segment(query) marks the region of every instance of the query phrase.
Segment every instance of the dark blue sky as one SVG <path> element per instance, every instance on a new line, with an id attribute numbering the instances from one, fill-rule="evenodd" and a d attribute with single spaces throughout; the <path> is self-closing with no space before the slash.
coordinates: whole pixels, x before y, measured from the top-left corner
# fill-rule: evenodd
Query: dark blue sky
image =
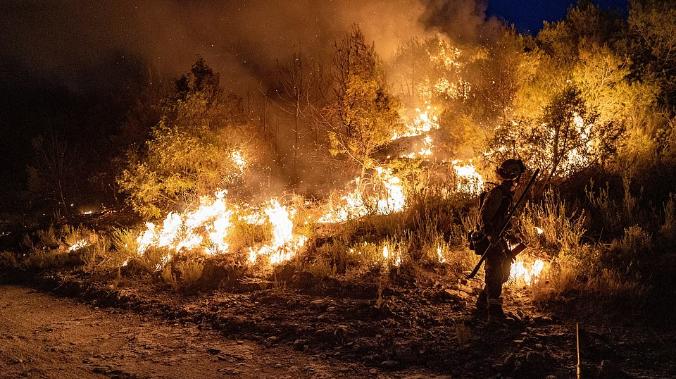
<path id="1" fill-rule="evenodd" d="M 489 16 L 497 16 L 516 26 L 517 30 L 521 32 L 526 32 L 535 33 L 541 29 L 544 21 L 554 21 L 562 19 L 565 15 L 569 7 L 578 1 L 573 0 L 489 0 L 487 12 Z M 604 9 L 613 8 L 619 8 L 626 11 L 627 7 L 627 0 L 593 0 Z"/>

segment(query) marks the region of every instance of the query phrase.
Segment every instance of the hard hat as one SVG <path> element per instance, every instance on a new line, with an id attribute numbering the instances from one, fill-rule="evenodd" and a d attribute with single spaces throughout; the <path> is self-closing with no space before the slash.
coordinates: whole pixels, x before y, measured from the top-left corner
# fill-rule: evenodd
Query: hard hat
<path id="1" fill-rule="evenodd" d="M 496 170 L 496 172 L 499 177 L 504 180 L 514 180 L 518 178 L 522 174 L 526 171 L 526 167 L 523 162 L 519 159 L 506 159 Z"/>

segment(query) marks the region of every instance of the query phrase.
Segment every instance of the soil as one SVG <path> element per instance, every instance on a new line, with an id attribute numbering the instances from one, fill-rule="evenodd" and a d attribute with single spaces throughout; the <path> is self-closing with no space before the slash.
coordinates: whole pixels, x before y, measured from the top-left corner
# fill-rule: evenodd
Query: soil
<path id="1" fill-rule="evenodd" d="M 118 281 L 98 280 L 78 272 L 60 272 L 24 278 L 23 283 L 63 296 L 69 296 L 102 309 L 94 310 L 69 301 L 67 306 L 103 313 L 100 317 L 118 320 L 107 326 L 121 331 L 122 318 L 132 325 L 128 335 L 145 336 L 156 343 L 154 361 L 128 342 L 123 356 L 105 355 L 94 365 L 80 362 L 86 358 L 92 359 L 91 350 L 77 348 L 66 354 L 77 362 L 71 368 L 86 369 L 95 374 L 94 368 L 101 366 L 140 376 L 158 375 L 166 357 L 179 346 L 189 348 L 191 361 L 183 366 L 188 372 L 200 366 L 200 376 L 226 376 L 217 369 L 236 369 L 236 376 L 301 376 L 354 377 L 437 375 L 466 378 L 507 377 L 575 377 L 576 368 L 575 323 L 580 322 L 582 369 L 586 377 L 670 377 L 676 368 L 672 353 L 676 350 L 676 332 L 673 327 L 659 328 L 643 324 L 641 319 L 631 315 L 606 314 L 573 307 L 536 307 L 527 288 L 506 288 L 505 307 L 510 317 L 504 323 L 491 323 L 471 313 L 481 281 L 454 282 L 439 275 L 437 281 L 404 285 L 391 284 L 376 296 L 367 289 L 359 291 L 352 282 L 345 291 L 337 288 L 310 291 L 269 282 L 247 282 L 236 288 L 192 294 L 178 293 L 150 278 Z M 218 351 L 238 352 L 236 346 L 246 346 L 254 359 L 232 362 L 244 364 L 240 367 L 209 352 L 211 345 L 226 346 Z M 21 313 L 41 314 L 40 302 L 27 302 Z M 19 304 L 26 295 L 16 293 L 3 301 Z M 177 366 L 172 366 L 168 376 L 182 377 Z M 37 364 L 17 367 L 50 367 L 36 359 Z M 37 340 L 36 346 L 47 345 L 46 341 Z M 57 316 L 61 307 L 53 306 Z M 177 362 L 188 361 L 179 355 Z M 309 373 L 305 367 L 315 367 Z M 32 293 L 29 297 L 44 295 Z"/>
<path id="2" fill-rule="evenodd" d="M 0 378 L 78 378 L 101 377 L 128 378 L 218 378 L 229 377 L 310 378 L 357 377 L 376 376 L 378 372 L 359 364 L 318 357 L 298 352 L 285 345 L 267 347 L 258 342 L 225 337 L 212 328 L 203 328 L 193 323 L 170 322 L 145 315 L 117 309 L 102 309 L 82 304 L 70 299 L 59 298 L 23 287 L 5 285 L 0 287 Z M 426 374 L 419 370 L 387 374 L 393 376 Z"/>

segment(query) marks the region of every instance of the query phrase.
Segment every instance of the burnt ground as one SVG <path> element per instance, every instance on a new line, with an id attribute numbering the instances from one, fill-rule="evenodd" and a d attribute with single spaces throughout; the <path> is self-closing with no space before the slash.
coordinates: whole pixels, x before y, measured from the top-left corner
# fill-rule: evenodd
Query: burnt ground
<path id="1" fill-rule="evenodd" d="M 676 369 L 673 353 L 676 349 L 676 334 L 673 330 L 644 324 L 640 317 L 615 312 L 611 314 L 568 304 L 538 308 L 533 303 L 527 289 L 509 289 L 505 297 L 506 310 L 512 314 L 512 320 L 504 324 L 489 324 L 471 314 L 480 282 L 452 283 L 443 279 L 423 285 L 390 285 L 378 297 L 353 285 L 343 290 L 308 291 L 273 282 L 249 281 L 236 288 L 193 294 L 179 294 L 149 278 L 121 282 L 95 279 L 81 273 L 61 272 L 24 277 L 23 283 L 62 296 L 69 296 L 114 313 L 124 310 L 139 315 L 182 325 L 196 325 L 204 329 L 220 332 L 226 344 L 234 339 L 266 349 L 261 352 L 292 352 L 303 359 L 317 359 L 323 367 L 353 366 L 355 371 L 344 374 L 339 371 L 326 371 L 327 376 L 368 376 L 449 375 L 453 377 L 574 377 L 576 368 L 575 341 L 575 323 L 580 322 L 583 369 L 587 377 L 670 377 Z M 212 359 L 202 346 L 193 351 L 202 353 L 204 359 Z M 172 334 L 190 333 L 181 327 Z M 292 376 L 302 376 L 300 372 L 284 371 Z M 252 371 L 242 371 L 243 376 L 251 375 Z"/>

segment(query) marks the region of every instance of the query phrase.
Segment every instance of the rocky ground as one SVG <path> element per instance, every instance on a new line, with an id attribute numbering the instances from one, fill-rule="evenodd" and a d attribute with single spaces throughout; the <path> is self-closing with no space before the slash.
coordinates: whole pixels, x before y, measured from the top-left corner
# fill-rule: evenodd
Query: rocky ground
<path id="1" fill-rule="evenodd" d="M 198 328 L 217 331 L 225 335 L 223 346 L 239 346 L 233 340 L 244 341 L 254 356 L 270 356 L 247 368 L 233 367 L 245 376 L 262 374 L 276 376 L 281 372 L 294 377 L 304 375 L 303 369 L 314 359 L 319 368 L 311 376 L 321 371 L 328 376 L 356 376 L 449 375 L 453 377 L 574 377 L 576 368 L 575 339 L 575 323 L 580 322 L 583 369 L 587 377 L 669 377 L 676 369 L 672 354 L 676 345 L 676 332 L 642 324 L 637 318 L 600 317 L 598 313 L 584 312 L 567 307 L 538 309 L 533 304 L 527 288 L 510 288 L 506 295 L 506 309 L 513 315 L 508 323 L 493 325 L 470 314 L 480 282 L 451 283 L 440 279 L 432 284 L 391 286 L 375 297 L 368 291 L 349 290 L 307 291 L 267 282 L 247 283 L 235 289 L 196 294 L 178 294 L 150 279 L 121 283 L 93 279 L 81 274 L 60 272 L 40 275 L 24 281 L 37 288 L 73 297 L 111 312 L 131 309 L 131 318 L 148 317 L 171 322 L 162 327 L 171 337 L 154 340 L 166 352 L 183 335 L 192 339 Z M 198 345 L 191 352 L 193 359 L 217 362 L 219 353 L 209 353 L 207 343 Z M 279 353 L 287 359 L 276 373 L 267 362 L 273 362 Z M 157 328 L 136 323 L 134 335 L 150 333 Z M 117 367 L 108 363 L 113 357 L 99 360 L 99 365 Z M 330 367 L 349 367 L 352 371 L 329 370 Z M 10 299 L 24 297 L 19 292 Z M 139 371 L 139 377 L 149 372 Z"/>
<path id="2" fill-rule="evenodd" d="M 214 378 L 231 377 L 308 378 L 359 377 L 376 376 L 381 371 L 358 363 L 346 362 L 329 357 L 302 353 L 283 344 L 267 346 L 255 340 L 225 337 L 214 329 L 191 323 L 171 322 L 154 317 L 114 308 L 101 309 L 68 299 L 60 298 L 23 287 L 5 285 L 0 287 L 0 378 L 80 378 L 99 377 L 128 378 Z M 394 376 L 422 377 L 432 374 L 424 370 L 404 370 L 387 374 Z"/>

